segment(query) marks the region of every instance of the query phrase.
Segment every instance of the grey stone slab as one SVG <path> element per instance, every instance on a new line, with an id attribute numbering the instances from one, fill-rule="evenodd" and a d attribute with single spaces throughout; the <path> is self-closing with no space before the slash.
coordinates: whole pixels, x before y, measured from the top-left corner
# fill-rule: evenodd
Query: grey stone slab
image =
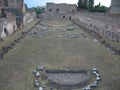
<path id="1" fill-rule="evenodd" d="M 43 65 L 39 65 L 37 68 L 37 70 L 42 71 L 44 69 Z"/>
<path id="2" fill-rule="evenodd" d="M 41 88 L 40 86 L 38 90 L 43 90 L 42 86 Z"/>
<path id="3" fill-rule="evenodd" d="M 36 72 L 35 77 L 40 77 L 40 72 Z"/>
<path id="4" fill-rule="evenodd" d="M 33 74 L 36 74 L 37 72 L 37 70 L 33 70 Z"/>
<path id="5" fill-rule="evenodd" d="M 96 87 L 98 83 L 99 82 L 95 81 L 91 84 L 91 87 Z"/>
<path id="6" fill-rule="evenodd" d="M 36 87 L 40 85 L 40 81 L 39 80 L 35 80 L 34 83 L 35 88 Z"/>
<path id="7" fill-rule="evenodd" d="M 97 69 L 95 68 L 93 68 L 92 71 L 97 71 Z"/>
<path id="8" fill-rule="evenodd" d="M 96 77 L 96 80 L 99 81 L 102 79 L 100 77 Z"/>

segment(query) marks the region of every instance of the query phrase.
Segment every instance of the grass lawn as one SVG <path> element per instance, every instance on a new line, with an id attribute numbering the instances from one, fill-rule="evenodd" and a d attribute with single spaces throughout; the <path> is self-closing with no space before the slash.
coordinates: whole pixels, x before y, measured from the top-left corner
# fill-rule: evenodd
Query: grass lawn
<path id="1" fill-rule="evenodd" d="M 120 65 L 120 59 L 117 59 L 115 55 L 111 54 L 104 46 L 97 42 L 95 42 L 91 39 L 89 37 L 85 38 L 70 38 L 62 37 L 63 33 L 62 30 L 65 30 L 65 27 L 72 23 L 68 22 L 70 21 L 44 21 L 40 23 L 50 26 L 51 26 L 47 32 L 46 30 L 47 35 L 50 35 L 42 38 L 32 38 L 28 36 L 22 40 L 19 44 L 6 55 L 4 59 L 0 61 L 0 90 L 38 90 L 34 88 L 33 87 L 33 82 L 34 78 L 32 72 L 36 67 L 37 66 L 42 64 L 46 69 L 66 68 L 69 69 L 80 69 L 91 70 L 95 66 L 98 70 L 102 78 L 97 88 L 93 89 L 96 90 L 120 90 L 120 69 L 119 71 Z M 65 33 L 75 33 L 80 34 L 78 33 L 83 33 L 79 27 L 75 26 L 75 30 L 71 31 L 65 31 Z M 56 37 L 56 35 L 58 35 L 61 34 L 61 37 Z M 82 90 L 82 88 L 78 89 L 74 89 L 77 90 Z M 18 35 L 17 34 L 13 37 L 17 37 Z M 7 44 L 7 40 L 6 43 L 4 44 Z M 48 90 L 50 89 L 45 89 Z"/>

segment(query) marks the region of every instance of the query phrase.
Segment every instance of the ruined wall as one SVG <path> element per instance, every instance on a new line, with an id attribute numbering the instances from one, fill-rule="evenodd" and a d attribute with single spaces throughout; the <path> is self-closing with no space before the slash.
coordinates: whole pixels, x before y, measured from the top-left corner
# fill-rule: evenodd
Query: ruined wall
<path id="1" fill-rule="evenodd" d="M 28 11 L 27 13 L 27 7 L 25 3 L 24 5 L 24 0 L 0 0 L 0 18 L 2 18 L 1 22 L 0 23 L 0 38 L 4 39 L 5 37 L 10 35 L 16 31 L 16 30 L 20 30 L 23 26 L 23 24 L 25 25 L 30 22 L 34 20 L 36 16 L 34 15 L 36 15 L 35 12 Z"/>
<path id="2" fill-rule="evenodd" d="M 112 0 L 111 5 L 110 14 L 120 14 L 120 0 Z"/>
<path id="3" fill-rule="evenodd" d="M 12 22 L 8 22 L 7 25 L 3 25 L 1 30 L 2 32 L 0 33 L 1 35 L 2 40 L 3 39 L 9 35 L 11 35 L 14 31 L 15 30 L 13 26 L 15 23 L 14 21 L 10 21 Z M 6 29 L 8 33 L 9 34 L 6 34 L 5 29 L 6 27 Z"/>
<path id="4" fill-rule="evenodd" d="M 0 7 L 4 8 L 5 9 L 10 8 L 14 8 L 21 9 L 23 5 L 23 1 L 25 0 L 0 0 Z"/>
<path id="5" fill-rule="evenodd" d="M 13 14 L 17 17 L 16 18 L 17 27 L 20 28 L 22 27 L 23 19 L 23 6 L 24 2 L 23 1 L 25 0 L 0 0 L 1 2 L 0 6 L 2 11 L 2 13 L 5 19 L 6 17 L 7 19 L 6 14 L 8 12 Z"/>
<path id="6" fill-rule="evenodd" d="M 3 18 L 1 18 L 0 29 L 0 38 L 4 39 L 6 37 L 9 35 L 10 35 L 17 30 L 16 22 L 16 18 L 15 15 L 11 14 L 12 13 L 7 13 L 7 19 Z"/>
<path id="7" fill-rule="evenodd" d="M 77 10 L 77 8 L 75 4 L 67 4 L 63 3 L 61 4 L 47 3 L 45 13 L 44 17 L 45 16 L 44 18 L 47 19 L 67 19 L 73 15 Z"/>
<path id="8" fill-rule="evenodd" d="M 87 30 L 89 30 L 89 32 L 95 31 L 93 32 L 100 34 L 101 36 L 105 36 L 107 38 L 112 41 L 119 41 L 120 43 L 120 28 L 114 27 L 112 27 L 109 23 L 100 21 L 101 20 L 97 20 L 87 17 L 81 16 L 77 17 L 77 16 L 73 18 L 73 22 L 74 22 Z"/>

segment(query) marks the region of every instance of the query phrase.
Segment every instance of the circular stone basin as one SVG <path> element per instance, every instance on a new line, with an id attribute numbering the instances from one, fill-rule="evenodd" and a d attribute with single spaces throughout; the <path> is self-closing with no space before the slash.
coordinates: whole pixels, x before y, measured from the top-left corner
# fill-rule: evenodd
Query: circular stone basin
<path id="1" fill-rule="evenodd" d="M 77 71 L 73 70 L 58 70 L 54 69 L 56 70 L 46 70 L 46 74 L 48 79 L 52 84 L 65 87 L 73 87 L 80 86 L 78 87 L 82 86 L 86 85 L 86 84 L 89 80 L 90 79 L 88 71 L 82 70 L 75 70 Z"/>

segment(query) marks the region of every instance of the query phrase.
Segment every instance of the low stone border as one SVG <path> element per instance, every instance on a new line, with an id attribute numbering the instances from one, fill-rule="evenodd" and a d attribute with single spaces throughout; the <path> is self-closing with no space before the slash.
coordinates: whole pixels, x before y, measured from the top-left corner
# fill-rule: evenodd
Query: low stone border
<path id="1" fill-rule="evenodd" d="M 47 72 L 45 73 L 89 73 L 85 70 L 71 70 L 59 69 L 50 69 L 45 71 Z"/>
<path id="2" fill-rule="evenodd" d="M 48 77 L 49 75 L 47 74 L 51 74 L 53 75 L 58 74 L 57 76 L 60 74 L 58 73 L 65 74 L 67 73 L 72 74 L 77 74 L 81 73 L 88 74 L 88 77 L 90 74 L 91 73 L 85 70 L 75 70 L 61 69 L 50 69 L 44 70 L 46 69 L 42 66 L 44 65 L 40 65 L 36 67 L 37 68 L 33 70 L 33 74 L 35 78 L 34 82 L 33 83 L 34 87 L 38 89 L 39 90 L 44 90 L 46 86 L 49 87 L 50 87 L 49 90 L 54 90 L 54 88 L 61 88 L 63 90 L 67 90 L 73 88 L 75 89 L 80 88 L 84 86 L 85 86 L 82 90 L 91 90 L 96 88 L 101 80 L 101 77 L 97 69 L 95 68 L 92 69 L 92 72 L 95 77 L 95 81 L 94 81 L 90 84 L 86 86 L 84 85 L 86 85 L 90 79 L 90 76 L 89 79 L 89 80 L 86 81 L 78 84 L 69 86 L 70 85 L 65 86 L 67 85 L 61 85 L 58 83 L 54 82 L 54 79 L 52 82 Z M 40 79 L 41 78 L 43 80 L 47 81 L 46 82 L 45 86 L 42 86 Z M 42 76 L 42 74 L 44 71 L 44 76 Z M 70 75 L 69 78 L 70 79 L 71 79 Z M 51 78 L 55 78 L 57 77 L 53 77 Z M 81 79 L 83 79 L 82 77 Z M 66 78 L 66 75 L 65 76 Z M 43 79 L 44 78 L 46 79 Z"/>
<path id="3" fill-rule="evenodd" d="M 64 36 L 68 38 L 86 38 L 87 36 L 83 34 L 65 34 Z"/>
<path id="4" fill-rule="evenodd" d="M 95 68 L 93 68 L 92 71 L 93 74 L 95 75 L 96 79 L 94 82 L 87 86 L 82 89 L 85 90 L 91 90 L 93 88 L 97 87 L 98 83 L 100 82 L 101 78 L 100 74 L 99 74 L 97 69 Z"/>
<path id="5" fill-rule="evenodd" d="M 33 84 L 34 88 L 38 88 L 38 90 L 43 90 L 43 86 L 42 88 L 40 84 L 41 83 L 39 79 L 41 77 L 42 78 L 40 71 L 44 71 L 44 69 L 43 65 L 40 65 L 36 67 L 37 68 L 33 70 L 33 74 L 35 78 L 33 82 Z"/>

